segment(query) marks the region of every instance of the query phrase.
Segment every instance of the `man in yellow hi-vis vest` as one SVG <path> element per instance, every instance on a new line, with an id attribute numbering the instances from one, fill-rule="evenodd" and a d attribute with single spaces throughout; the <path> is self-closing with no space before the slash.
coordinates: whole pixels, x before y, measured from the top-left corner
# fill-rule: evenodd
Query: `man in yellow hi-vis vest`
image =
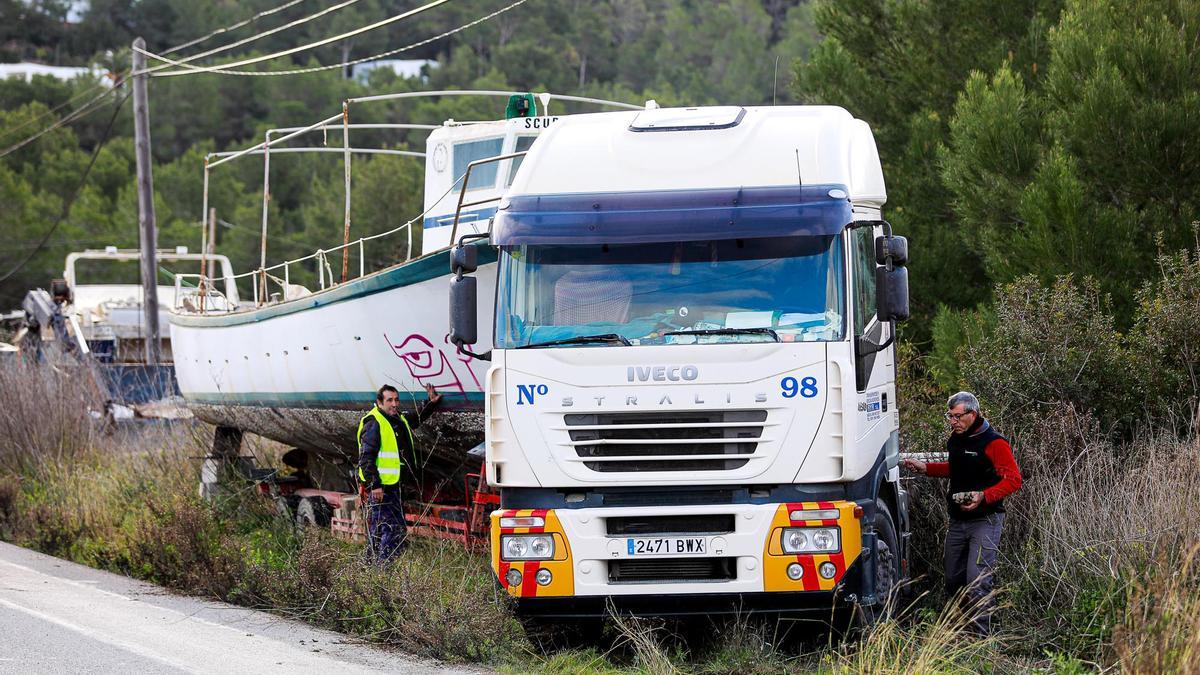
<path id="1" fill-rule="evenodd" d="M 434 412 L 442 397 L 431 385 L 425 384 L 428 402 L 417 416 L 415 423 L 410 423 L 406 415 L 400 411 L 399 390 L 388 384 L 378 389 L 375 407 L 360 420 L 357 435 L 359 450 L 358 476 L 361 496 L 367 505 L 370 550 L 381 560 L 389 560 L 406 546 L 406 525 L 402 505 L 400 483 L 403 456 L 413 456 L 415 444 L 412 432 Z"/>

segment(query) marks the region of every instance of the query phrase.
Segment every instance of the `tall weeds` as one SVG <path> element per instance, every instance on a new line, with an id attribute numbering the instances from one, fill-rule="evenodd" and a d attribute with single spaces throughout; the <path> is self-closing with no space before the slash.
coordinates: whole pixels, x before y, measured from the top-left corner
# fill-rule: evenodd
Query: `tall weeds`
<path id="1" fill-rule="evenodd" d="M 973 612 L 961 610 L 953 603 L 942 612 L 929 612 L 924 619 L 913 621 L 890 619 L 879 623 L 859 641 L 836 647 L 824 659 L 826 668 L 836 673 L 964 673 L 978 673 L 997 661 L 1002 643 L 998 637 L 977 637 L 969 633 Z"/>
<path id="2" fill-rule="evenodd" d="M 1172 560 L 1170 556 L 1161 556 L 1142 578 L 1135 581 L 1130 590 L 1124 621 L 1115 634 L 1115 650 L 1122 672 L 1144 674 L 1200 672 L 1200 544 L 1192 544 L 1181 560 Z"/>
<path id="3" fill-rule="evenodd" d="M 48 465 L 63 465 L 91 446 L 96 427 L 91 412 L 101 413 L 104 409 L 105 401 L 88 369 L 78 366 L 55 366 L 25 362 L 20 360 L 0 360 L 0 468 L 11 474 L 16 475 Z"/>

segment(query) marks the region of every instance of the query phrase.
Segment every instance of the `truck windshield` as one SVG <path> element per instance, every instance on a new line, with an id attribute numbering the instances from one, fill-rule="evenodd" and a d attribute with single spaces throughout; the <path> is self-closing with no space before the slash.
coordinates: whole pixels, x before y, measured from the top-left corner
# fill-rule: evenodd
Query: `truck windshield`
<path id="1" fill-rule="evenodd" d="M 614 345 L 660 345 L 764 342 L 829 341 L 842 339 L 844 328 L 843 260 L 838 235 L 824 235 L 636 244 L 527 245 L 504 247 L 500 257 L 495 347 L 502 348 L 538 347 L 602 348 Z M 602 336 L 609 339 L 572 340 L 588 336 Z"/>

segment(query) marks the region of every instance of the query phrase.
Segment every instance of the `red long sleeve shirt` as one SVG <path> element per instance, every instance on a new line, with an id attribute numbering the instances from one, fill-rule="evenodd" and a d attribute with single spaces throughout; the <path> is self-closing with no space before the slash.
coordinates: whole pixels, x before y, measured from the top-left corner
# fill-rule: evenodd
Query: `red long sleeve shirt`
<path id="1" fill-rule="evenodd" d="M 984 503 L 993 503 L 1007 497 L 1022 486 L 1022 477 L 1011 448 L 1009 442 L 1001 437 L 989 443 L 985 449 L 985 454 L 992 463 L 1000 479 L 996 484 L 983 490 Z M 949 462 L 928 462 L 926 474 L 933 477 L 949 477 Z"/>

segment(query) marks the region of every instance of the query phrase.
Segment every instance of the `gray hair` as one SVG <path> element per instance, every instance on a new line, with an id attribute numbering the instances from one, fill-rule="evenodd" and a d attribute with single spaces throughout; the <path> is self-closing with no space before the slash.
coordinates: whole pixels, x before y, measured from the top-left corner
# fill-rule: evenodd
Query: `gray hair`
<path id="1" fill-rule="evenodd" d="M 961 404 L 965 407 L 965 411 L 979 413 L 980 409 L 980 405 L 976 396 L 970 392 L 960 391 L 949 398 L 947 404 L 947 409 L 952 409 Z"/>

